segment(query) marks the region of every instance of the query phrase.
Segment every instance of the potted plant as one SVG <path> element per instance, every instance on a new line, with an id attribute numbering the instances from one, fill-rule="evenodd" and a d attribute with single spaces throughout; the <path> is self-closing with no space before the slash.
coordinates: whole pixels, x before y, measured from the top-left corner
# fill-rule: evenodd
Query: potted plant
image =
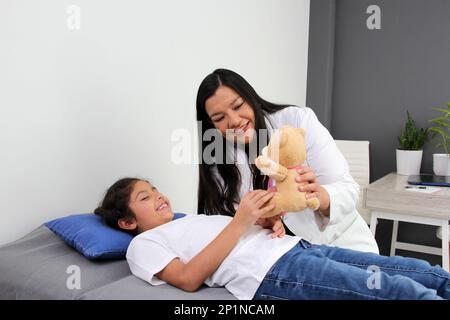
<path id="1" fill-rule="evenodd" d="M 396 151 L 397 169 L 397 173 L 401 175 L 416 175 L 420 173 L 423 150 L 422 149 L 427 137 L 427 129 L 421 128 L 419 131 L 409 112 L 407 110 L 407 119 L 404 130 L 398 138 L 400 146 Z"/>
<path id="2" fill-rule="evenodd" d="M 438 141 L 436 148 L 442 147 L 444 153 L 433 153 L 433 170 L 435 175 L 450 176 L 450 112 L 450 103 L 448 103 L 446 108 L 432 108 L 442 113 L 441 116 L 430 120 L 435 126 L 428 128 L 432 132 L 432 138 Z"/>

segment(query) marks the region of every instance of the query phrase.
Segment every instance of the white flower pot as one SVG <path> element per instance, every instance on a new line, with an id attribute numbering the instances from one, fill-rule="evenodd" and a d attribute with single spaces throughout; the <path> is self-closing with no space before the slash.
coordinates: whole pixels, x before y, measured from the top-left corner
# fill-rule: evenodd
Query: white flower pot
<path id="1" fill-rule="evenodd" d="M 444 153 L 440 154 L 435 153 L 437 154 L 433 154 L 433 171 L 435 175 L 446 176 L 450 176 L 450 157 L 449 155 Z"/>
<path id="2" fill-rule="evenodd" d="M 416 175 L 420 174 L 420 172 L 423 150 L 402 150 L 396 149 L 397 172 L 400 175 Z"/>

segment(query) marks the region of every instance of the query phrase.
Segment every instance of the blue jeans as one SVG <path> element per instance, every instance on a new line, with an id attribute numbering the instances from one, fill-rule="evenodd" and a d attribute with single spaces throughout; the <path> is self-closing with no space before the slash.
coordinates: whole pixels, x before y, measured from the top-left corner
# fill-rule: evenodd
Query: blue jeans
<path id="1" fill-rule="evenodd" d="M 292 299 L 296 300 L 311 299 L 400 299 L 406 300 L 419 299 L 450 299 L 450 275 L 438 266 L 431 266 L 428 262 L 417 259 L 395 256 L 391 257 L 328 246 L 311 244 L 305 240 L 301 240 L 298 244 L 279 259 L 272 267 L 266 275 L 253 299 L 269 300 L 274 299 Z"/>

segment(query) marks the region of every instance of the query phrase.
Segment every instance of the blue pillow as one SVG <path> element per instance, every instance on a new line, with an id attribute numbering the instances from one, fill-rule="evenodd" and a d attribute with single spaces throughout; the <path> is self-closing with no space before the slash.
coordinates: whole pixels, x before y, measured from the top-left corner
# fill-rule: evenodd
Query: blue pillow
<path id="1" fill-rule="evenodd" d="M 59 218 L 44 224 L 57 235 L 66 243 L 75 249 L 89 259 L 121 259 L 125 258 L 127 249 L 133 237 L 128 233 L 111 228 L 103 223 L 101 217 L 91 213 L 87 214 L 80 214 Z M 182 213 L 174 213 L 174 220 L 186 216 Z"/>

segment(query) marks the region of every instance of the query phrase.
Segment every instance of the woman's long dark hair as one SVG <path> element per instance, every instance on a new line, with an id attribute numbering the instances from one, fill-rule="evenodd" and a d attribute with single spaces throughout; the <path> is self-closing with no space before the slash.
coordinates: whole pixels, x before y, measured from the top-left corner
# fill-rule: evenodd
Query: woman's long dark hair
<path id="1" fill-rule="evenodd" d="M 255 116 L 255 126 L 256 134 L 255 139 L 258 139 L 260 130 L 263 129 L 267 134 L 267 128 L 265 122 L 264 115 L 273 113 L 290 106 L 275 104 L 267 101 L 261 98 L 247 81 L 240 75 L 230 70 L 224 69 L 217 69 L 203 80 L 198 90 L 196 105 L 197 119 L 199 126 L 199 134 L 200 158 L 209 142 L 202 139 L 206 130 L 215 128 L 208 115 L 205 109 L 205 101 L 212 96 L 221 85 L 229 87 L 235 91 L 250 105 L 254 112 Z M 202 158 L 199 165 L 198 211 L 198 213 L 202 213 L 210 215 L 219 214 L 233 216 L 235 212 L 234 204 L 239 202 L 239 190 L 241 183 L 241 178 L 239 170 L 235 164 L 227 164 L 220 162 L 213 164 L 204 163 Z M 249 166 L 253 177 L 253 189 L 267 189 L 267 179 L 252 162 Z M 258 155 L 266 145 L 268 138 L 257 141 Z M 215 166 L 223 181 L 223 187 L 219 182 L 212 171 Z M 221 136 L 224 148 L 224 156 L 226 153 L 226 147 L 227 143 L 224 137 Z M 248 149 L 244 148 L 248 157 Z"/>

